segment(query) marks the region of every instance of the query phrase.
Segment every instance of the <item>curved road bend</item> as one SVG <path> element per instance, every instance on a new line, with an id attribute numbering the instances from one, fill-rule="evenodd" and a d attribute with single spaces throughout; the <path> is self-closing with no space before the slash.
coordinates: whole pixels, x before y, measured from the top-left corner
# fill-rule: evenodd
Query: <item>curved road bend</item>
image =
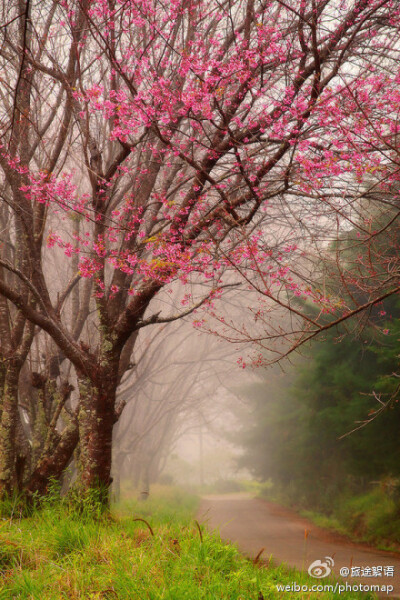
<path id="1" fill-rule="evenodd" d="M 301 570 L 307 570 L 312 561 L 319 560 L 324 561 L 324 557 L 332 557 L 335 563 L 331 573 L 338 578 L 341 568 L 370 567 L 393 567 L 394 577 L 387 577 L 383 572 L 381 577 L 347 577 L 346 582 L 354 584 L 361 583 L 365 584 L 394 585 L 394 592 L 389 596 L 400 599 L 400 554 L 380 551 L 361 544 L 356 544 L 339 535 L 320 528 L 290 510 L 247 494 L 228 494 L 203 496 L 198 513 L 199 520 L 210 529 L 218 530 L 224 540 L 234 543 L 246 555 L 254 559 L 263 547 L 262 560 L 267 563 L 272 555 L 273 563 L 283 563 Z M 316 583 L 323 583 L 322 579 L 315 579 Z"/>

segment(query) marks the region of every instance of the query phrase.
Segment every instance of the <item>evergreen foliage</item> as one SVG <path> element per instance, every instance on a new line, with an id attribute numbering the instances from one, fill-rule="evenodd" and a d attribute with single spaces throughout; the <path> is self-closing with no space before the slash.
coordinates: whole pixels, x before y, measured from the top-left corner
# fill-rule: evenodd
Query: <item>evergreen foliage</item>
<path id="1" fill-rule="evenodd" d="M 400 474 L 400 439 L 398 433 L 398 423 L 400 419 L 400 407 L 398 403 L 398 345 L 400 324 L 397 318 L 400 306 L 399 301 L 392 301 L 391 307 L 386 307 L 391 316 L 387 324 L 388 334 L 382 334 L 372 327 L 363 330 L 357 339 L 345 334 L 343 330 L 336 328 L 328 331 L 324 339 L 313 344 L 307 351 L 307 355 L 285 373 L 265 371 L 261 382 L 245 389 L 244 394 L 251 397 L 254 407 L 251 426 L 247 424 L 242 434 L 242 442 L 245 450 L 240 462 L 251 469 L 256 477 L 262 480 L 272 479 L 276 489 L 284 490 L 286 496 L 297 504 L 330 511 L 333 507 L 334 499 L 341 495 L 369 491 L 381 480 L 393 480 L 393 489 Z"/>

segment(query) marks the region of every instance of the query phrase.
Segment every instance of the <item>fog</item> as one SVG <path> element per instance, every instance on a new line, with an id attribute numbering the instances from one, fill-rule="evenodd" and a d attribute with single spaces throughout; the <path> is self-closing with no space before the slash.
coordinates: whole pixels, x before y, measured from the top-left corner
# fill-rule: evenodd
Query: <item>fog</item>
<path id="1" fill-rule="evenodd" d="M 113 466 L 113 478 L 136 488 L 142 493 L 148 493 L 151 484 L 161 480 L 194 487 L 212 483 L 217 480 L 236 479 L 242 476 L 235 461 L 238 450 L 234 438 L 240 424 L 240 412 L 243 408 L 243 400 L 237 393 L 238 386 L 245 381 L 255 380 L 252 371 L 246 371 L 238 365 L 239 349 L 218 337 L 212 337 L 195 329 L 190 321 L 165 326 L 143 334 L 137 345 L 138 362 L 131 374 L 122 381 L 120 396 L 127 402 L 114 433 Z"/>
<path id="2" fill-rule="evenodd" d="M 377 419 L 397 407 L 397 296 L 399 291 L 398 228 L 398 27 L 387 2 L 304 2 L 298 12 L 296 3 L 212 2 L 208 11 L 183 3 L 124 3 L 112 14 L 72 0 L 70 11 L 61 3 L 28 2 L 24 13 L 14 3 L 2 3 L 0 105 L 2 135 L 0 161 L 0 494 L 45 495 L 53 480 L 89 492 L 97 488 L 107 504 L 111 487 L 116 499 L 129 487 L 144 498 L 161 480 L 203 487 L 256 478 L 307 493 L 318 466 L 313 459 L 318 439 L 324 450 L 321 460 L 336 486 L 343 477 L 350 487 L 366 485 L 361 479 L 397 476 L 395 443 Z M 381 433 L 386 445 L 384 461 L 369 452 Z M 307 358 L 293 364 L 281 362 L 304 350 Z"/>

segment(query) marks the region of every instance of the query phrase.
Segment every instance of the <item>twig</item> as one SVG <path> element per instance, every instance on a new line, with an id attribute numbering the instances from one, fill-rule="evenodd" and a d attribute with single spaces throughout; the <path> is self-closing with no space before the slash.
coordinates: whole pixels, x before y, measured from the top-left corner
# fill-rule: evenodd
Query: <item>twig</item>
<path id="1" fill-rule="evenodd" d="M 200 538 L 201 543 L 203 543 L 203 536 L 199 522 L 196 520 L 194 521 L 196 525 L 199 532 Z"/>
<path id="2" fill-rule="evenodd" d="M 152 528 L 148 522 L 145 519 L 141 518 L 136 518 L 132 520 L 135 521 L 140 521 L 146 524 L 152 536 L 154 537 L 154 532 Z"/>
<path id="3" fill-rule="evenodd" d="M 264 546 L 258 553 L 254 559 L 253 562 L 254 565 L 257 565 L 259 562 L 260 558 L 262 554 L 265 550 Z"/>

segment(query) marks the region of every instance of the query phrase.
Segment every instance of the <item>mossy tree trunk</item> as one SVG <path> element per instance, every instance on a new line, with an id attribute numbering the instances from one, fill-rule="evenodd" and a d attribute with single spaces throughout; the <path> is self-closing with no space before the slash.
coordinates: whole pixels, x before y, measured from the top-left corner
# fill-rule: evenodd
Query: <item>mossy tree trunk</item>
<path id="1" fill-rule="evenodd" d="M 18 361 L 9 361 L 6 371 L 4 379 L 1 397 L 0 441 L 0 496 L 8 495 L 12 495 L 16 474 L 15 464 L 16 456 L 16 436 L 19 417 L 18 402 L 18 387 L 19 375 L 21 366 Z"/>
<path id="2" fill-rule="evenodd" d="M 13 325 L 5 320 L 5 315 L 0 310 L 0 339 L 2 343 L 0 358 L 0 489 L 0 496 L 9 495 L 15 492 L 20 492 L 30 459 L 31 449 L 28 443 L 21 420 L 19 409 L 19 385 L 20 375 L 32 342 L 34 330 L 34 326 L 26 321 L 21 313 L 14 314 Z"/>
<path id="3" fill-rule="evenodd" d="M 54 446 L 41 456 L 25 488 L 25 491 L 29 497 L 34 494 L 45 495 L 50 479 L 59 479 L 72 458 L 75 449 L 79 440 L 79 432 L 77 423 L 71 422 L 63 431 L 59 436 L 58 442 Z"/>
<path id="4" fill-rule="evenodd" d="M 109 502 L 109 491 L 112 480 L 111 476 L 112 454 L 112 440 L 113 428 L 116 420 L 115 409 L 116 390 L 118 383 L 118 358 L 114 360 L 102 361 L 103 365 L 99 370 L 95 382 L 90 381 L 86 378 L 80 381 L 80 400 L 79 423 L 80 457 L 78 484 L 84 494 L 94 490 L 98 492 L 101 503 L 107 506 Z"/>
<path id="5" fill-rule="evenodd" d="M 66 380 L 58 387 L 54 379 L 43 381 L 43 385 L 38 388 L 37 397 L 38 410 L 40 411 L 40 422 L 32 417 L 33 426 L 33 443 L 35 454 L 35 460 L 32 472 L 24 489 L 30 497 L 34 493 L 45 495 L 50 479 L 60 479 L 62 474 L 70 462 L 79 440 L 79 432 L 77 414 L 70 413 L 66 424 L 61 433 L 57 428 L 58 420 L 73 388 Z M 63 421 L 66 421 L 67 413 L 63 412 Z"/>

